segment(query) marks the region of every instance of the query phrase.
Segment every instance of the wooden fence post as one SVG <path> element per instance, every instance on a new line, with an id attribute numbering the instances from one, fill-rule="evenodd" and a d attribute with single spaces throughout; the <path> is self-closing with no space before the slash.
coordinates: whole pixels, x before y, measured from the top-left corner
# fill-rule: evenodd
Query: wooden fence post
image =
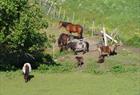
<path id="1" fill-rule="evenodd" d="M 107 34 L 106 35 L 105 28 L 103 26 L 103 30 L 100 32 L 102 33 L 104 38 L 104 42 L 105 44 L 103 45 L 107 46 L 108 44 L 107 38 L 108 38 L 116 43 L 118 43 L 117 40 L 113 39 L 112 37 Z"/>
<path id="2" fill-rule="evenodd" d="M 105 27 L 103 27 L 103 28 L 102 32 L 103 30 L 104 42 L 105 42 L 104 44 L 106 47 L 108 43 L 107 40 L 105 29 Z"/>
<path id="3" fill-rule="evenodd" d="M 95 25 L 94 26 L 95 23 L 93 19 L 92 26 L 92 31 L 91 35 L 92 37 L 94 33 L 94 29 Z"/>
<path id="4" fill-rule="evenodd" d="M 48 16 L 52 8 L 54 3 L 52 2 L 47 14 Z"/>

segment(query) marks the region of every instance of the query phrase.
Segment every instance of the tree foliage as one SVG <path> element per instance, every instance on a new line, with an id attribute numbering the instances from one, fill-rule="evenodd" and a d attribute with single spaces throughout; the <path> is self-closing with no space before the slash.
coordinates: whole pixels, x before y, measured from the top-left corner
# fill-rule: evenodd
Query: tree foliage
<path id="1" fill-rule="evenodd" d="M 16 55 L 15 59 L 12 60 L 18 60 L 17 59 L 17 57 L 27 53 L 30 54 L 32 54 L 32 52 L 40 50 L 42 48 L 44 48 L 46 43 L 48 43 L 46 34 L 45 33 L 41 33 L 40 30 L 43 28 L 47 28 L 48 24 L 43 13 L 38 5 L 28 1 L 29 0 L 0 0 L 0 66 L 2 66 L 2 64 L 9 63 L 10 60 L 8 56 L 17 54 Z M 9 60 L 4 61 L 6 60 L 4 59 L 9 59 Z M 18 62 L 15 63 L 18 64 Z M 12 61 L 14 62 L 16 61 Z"/>

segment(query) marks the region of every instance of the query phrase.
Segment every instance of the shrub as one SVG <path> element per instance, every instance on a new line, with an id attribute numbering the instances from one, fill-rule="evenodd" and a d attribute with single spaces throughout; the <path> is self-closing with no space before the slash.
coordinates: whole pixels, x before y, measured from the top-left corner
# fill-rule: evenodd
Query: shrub
<path id="1" fill-rule="evenodd" d="M 49 69 L 47 65 L 45 64 L 40 64 L 40 67 L 39 65 L 38 69 L 40 72 L 44 72 Z"/>

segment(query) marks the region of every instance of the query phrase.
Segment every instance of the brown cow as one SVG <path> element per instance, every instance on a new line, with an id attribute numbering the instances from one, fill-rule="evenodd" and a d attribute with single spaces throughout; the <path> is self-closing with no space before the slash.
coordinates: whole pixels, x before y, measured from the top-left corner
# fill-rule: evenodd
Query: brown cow
<path id="1" fill-rule="evenodd" d="M 108 46 L 102 46 L 98 47 L 99 55 L 101 56 L 102 55 L 107 56 L 112 55 L 116 55 L 118 53 L 116 51 L 118 46 L 121 46 L 117 44 L 116 45 Z"/>
<path id="2" fill-rule="evenodd" d="M 77 24 L 73 24 L 69 22 L 60 21 L 59 24 L 60 29 L 62 27 L 63 27 L 70 33 L 78 33 L 79 38 L 83 38 L 83 27 L 81 25 Z"/>
<path id="3" fill-rule="evenodd" d="M 118 46 L 121 46 L 117 44 L 116 45 L 108 46 L 102 46 L 98 47 L 99 54 L 99 58 L 98 63 L 103 63 L 105 59 L 105 55 L 106 56 L 116 55 L 118 53 L 116 51 Z"/>

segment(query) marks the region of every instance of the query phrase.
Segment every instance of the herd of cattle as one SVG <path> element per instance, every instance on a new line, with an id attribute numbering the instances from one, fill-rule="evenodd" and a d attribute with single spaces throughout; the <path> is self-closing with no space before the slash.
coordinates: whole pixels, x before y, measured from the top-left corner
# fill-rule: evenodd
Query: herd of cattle
<path id="1" fill-rule="evenodd" d="M 87 52 L 89 52 L 89 43 L 83 39 L 83 27 L 80 25 L 76 25 L 68 22 L 64 22 L 60 21 L 59 24 L 60 29 L 62 27 L 63 27 L 69 32 L 68 34 L 64 33 L 60 34 L 59 38 L 58 39 L 58 47 L 60 48 L 60 52 L 62 52 L 66 50 L 70 49 L 74 52 L 76 56 L 80 51 L 81 52 L 84 54 Z M 99 53 L 98 61 L 96 62 L 100 63 L 103 63 L 105 59 L 106 56 L 116 55 L 117 53 L 116 51 L 118 46 L 120 45 L 116 44 L 114 45 L 109 46 L 101 45 L 97 45 L 97 49 Z M 31 67 L 30 63 L 25 63 L 22 70 L 24 75 L 25 82 L 28 82 L 30 78 L 29 74 L 31 71 Z M 80 67 L 84 64 L 84 60 L 83 56 L 77 56 L 75 58 L 77 61 L 78 68 L 80 65 Z M 77 33 L 78 35 L 79 36 L 75 36 L 71 34 L 73 33 Z"/>
<path id="2" fill-rule="evenodd" d="M 73 24 L 68 22 L 64 22 L 60 21 L 59 24 L 60 27 L 64 27 L 70 34 L 66 34 L 64 33 L 60 34 L 59 38 L 58 39 L 58 45 L 60 49 L 60 53 L 61 52 L 64 50 L 68 50 L 69 48 L 74 51 L 75 54 L 77 55 L 78 52 L 83 52 L 83 54 L 87 52 L 89 52 L 89 43 L 83 39 L 83 27 L 81 25 Z M 97 49 L 99 53 L 99 57 L 97 58 L 99 58 L 97 62 L 99 63 L 103 63 L 104 61 L 106 56 L 116 55 L 118 53 L 116 52 L 118 45 L 119 47 L 119 44 L 115 44 L 115 45 L 108 46 L 102 45 L 97 45 Z M 82 56 L 77 58 L 76 58 L 78 62 L 79 65 L 79 62 L 84 63 L 79 59 L 83 59 Z M 79 36 L 75 36 L 71 34 L 73 33 L 77 33 L 78 35 Z"/>

